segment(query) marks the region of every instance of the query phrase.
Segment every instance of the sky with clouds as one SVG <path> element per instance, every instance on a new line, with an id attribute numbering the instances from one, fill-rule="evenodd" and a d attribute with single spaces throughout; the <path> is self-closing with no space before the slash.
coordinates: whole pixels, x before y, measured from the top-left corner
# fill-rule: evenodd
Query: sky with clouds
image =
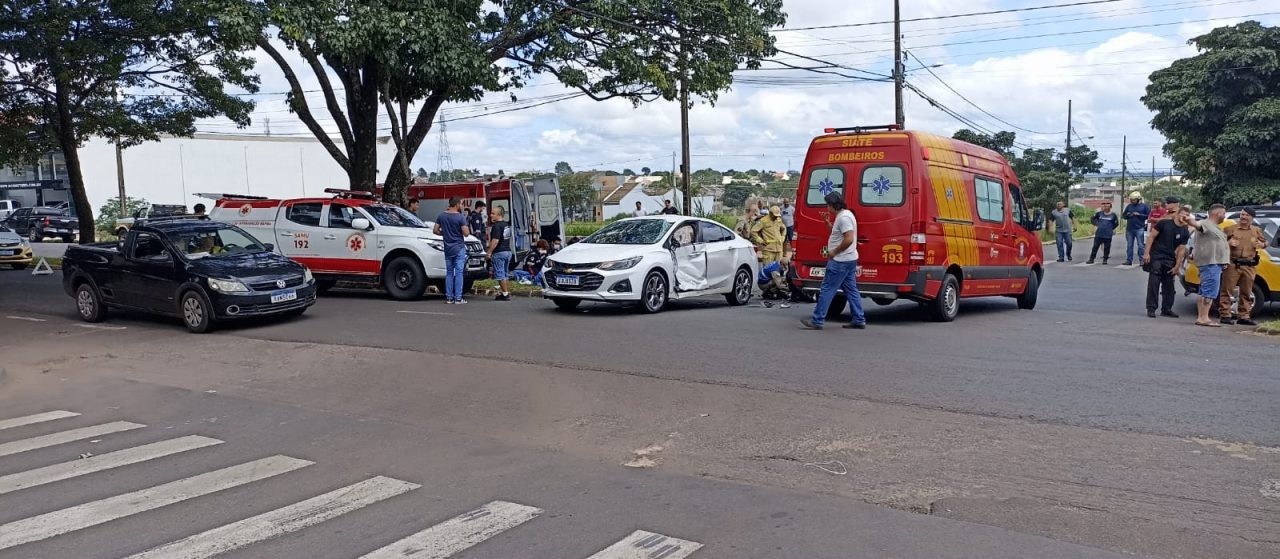
<path id="1" fill-rule="evenodd" d="M 904 47 L 909 53 L 906 80 L 926 95 L 989 130 L 1014 130 L 1021 146 L 1062 146 L 1066 137 L 1067 100 L 1074 102 L 1073 143 L 1083 140 L 1099 151 L 1107 168 L 1120 168 L 1122 136 L 1128 136 L 1130 165 L 1149 170 L 1154 156 L 1158 168 L 1169 164 L 1160 153 L 1163 138 L 1150 128 L 1151 114 L 1140 101 L 1150 73 L 1195 52 L 1186 41 L 1215 27 L 1252 19 L 1271 25 L 1280 24 L 1280 5 L 1273 0 L 1120 0 L 1078 6 L 903 23 Z M 577 98 L 493 115 L 507 106 L 446 105 L 445 118 L 484 115 L 450 122 L 447 135 L 453 166 L 491 172 L 550 171 L 557 161 L 567 161 L 576 169 L 672 169 L 672 154 L 679 151 L 679 106 L 661 101 L 634 107 L 625 100 L 598 102 Z M 809 141 L 826 127 L 892 123 L 894 112 L 892 84 L 800 70 L 778 70 L 780 64 L 765 62 L 767 70 L 738 72 L 738 82 L 713 105 L 700 104 L 691 111 L 691 147 L 694 169 L 799 169 Z M 779 61 L 798 66 L 820 66 L 809 57 L 840 65 L 837 73 L 875 78 L 892 73 L 892 25 L 876 23 L 892 20 L 892 1 L 833 2 L 829 0 L 785 0 L 786 29 L 855 24 L 867 25 L 776 32 Z M 902 18 L 912 19 L 1079 2 L 1088 0 L 902 0 Z M 907 127 L 948 135 L 966 126 L 908 90 L 905 104 Z M 301 123 L 284 108 L 282 95 L 261 95 L 249 132 L 262 133 L 268 122 L 273 134 L 306 133 Z M 531 103 L 569 91 L 545 76 L 517 94 Z M 288 89 L 277 68 L 259 52 L 262 92 L 279 92 Z M 437 169 L 438 128 L 431 133 L 413 161 L 413 168 Z M 230 133 L 236 129 L 228 123 L 212 121 L 200 124 L 200 130 Z M 493 95 L 480 103 L 507 101 L 506 95 Z"/>

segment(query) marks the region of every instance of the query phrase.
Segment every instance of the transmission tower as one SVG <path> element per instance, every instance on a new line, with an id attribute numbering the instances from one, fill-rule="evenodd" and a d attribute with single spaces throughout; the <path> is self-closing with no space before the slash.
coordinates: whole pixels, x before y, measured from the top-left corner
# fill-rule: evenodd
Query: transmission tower
<path id="1" fill-rule="evenodd" d="M 445 114 L 442 109 L 439 114 L 439 120 L 438 124 L 439 130 L 438 155 L 437 163 L 438 175 L 443 181 L 446 173 L 452 171 L 453 167 L 451 157 L 449 143 L 447 137 L 447 122 L 445 118 Z"/>

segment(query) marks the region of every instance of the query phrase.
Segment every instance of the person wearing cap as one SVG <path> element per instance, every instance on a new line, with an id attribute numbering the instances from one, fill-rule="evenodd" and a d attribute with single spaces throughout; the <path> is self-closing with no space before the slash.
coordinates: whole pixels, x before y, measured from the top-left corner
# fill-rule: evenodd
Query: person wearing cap
<path id="1" fill-rule="evenodd" d="M 1237 219 L 1237 223 L 1229 225 L 1223 229 L 1229 245 L 1229 262 L 1223 271 L 1222 285 L 1219 300 L 1220 323 L 1256 326 L 1255 322 L 1251 320 L 1251 313 L 1254 303 L 1253 288 L 1257 274 L 1256 267 L 1260 262 L 1260 250 L 1265 249 L 1266 241 L 1261 228 L 1255 224 L 1256 210 L 1252 208 L 1244 208 Z M 1237 311 L 1232 313 L 1232 290 L 1239 289 Z"/>
<path id="2" fill-rule="evenodd" d="M 1151 210 L 1142 200 L 1142 192 L 1135 191 L 1130 194 L 1130 201 L 1123 211 L 1123 216 L 1126 221 L 1126 229 L 1125 233 L 1127 244 L 1124 266 L 1133 266 L 1135 256 L 1140 258 L 1145 252 L 1145 238 L 1147 230 L 1147 221 Z"/>
<path id="3" fill-rule="evenodd" d="M 1193 257 L 1200 279 L 1199 297 L 1197 301 L 1197 326 L 1218 327 L 1222 325 L 1211 321 L 1209 314 L 1212 304 L 1219 299 L 1223 270 L 1230 261 L 1230 248 L 1228 239 L 1221 227 L 1226 211 L 1225 205 L 1215 204 L 1209 208 L 1207 220 L 1199 221 L 1185 212 L 1180 215 L 1187 215 L 1186 223 L 1196 231 Z"/>
<path id="4" fill-rule="evenodd" d="M 782 221 L 781 209 L 777 206 L 772 206 L 766 215 L 756 221 L 751 227 L 751 241 L 757 246 L 760 260 L 764 265 L 775 262 L 782 258 L 786 234 L 786 228 Z"/>

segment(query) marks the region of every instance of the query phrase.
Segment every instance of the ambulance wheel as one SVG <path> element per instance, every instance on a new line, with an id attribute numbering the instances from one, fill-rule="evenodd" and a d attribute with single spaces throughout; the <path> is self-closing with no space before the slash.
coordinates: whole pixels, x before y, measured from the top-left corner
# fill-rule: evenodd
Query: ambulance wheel
<path id="1" fill-rule="evenodd" d="M 1038 274 L 1031 272 L 1022 294 L 1017 297 L 1017 304 L 1020 309 L 1030 310 L 1035 308 L 1038 296 Z"/>
<path id="2" fill-rule="evenodd" d="M 551 298 L 552 302 L 556 305 L 557 309 L 567 311 L 577 309 L 582 301 L 581 299 L 571 298 Z"/>
<path id="3" fill-rule="evenodd" d="M 826 319 L 831 320 L 839 318 L 848 304 L 848 301 L 843 292 L 837 292 L 834 296 L 827 310 Z"/>
<path id="4" fill-rule="evenodd" d="M 749 268 L 743 267 L 736 272 L 733 287 L 733 292 L 724 295 L 730 306 L 742 306 L 749 303 L 753 290 L 753 286 L 751 281 L 752 275 Z"/>
<path id="5" fill-rule="evenodd" d="M 330 279 L 317 279 L 316 284 L 317 294 L 325 294 L 327 293 L 336 286 L 337 281 Z"/>
<path id="6" fill-rule="evenodd" d="M 187 291 L 181 296 L 179 304 L 180 315 L 185 326 L 193 333 L 207 333 L 213 326 L 212 314 L 212 306 L 202 293 L 194 289 Z"/>
<path id="7" fill-rule="evenodd" d="M 384 287 L 391 297 L 398 300 L 412 300 L 421 296 L 425 288 L 425 274 L 420 263 L 414 258 L 407 256 L 401 256 L 391 260 L 384 271 L 383 281 Z"/>
<path id="8" fill-rule="evenodd" d="M 876 304 L 880 306 L 887 306 L 892 305 L 895 301 L 895 299 L 884 298 L 878 297 L 872 297 L 871 300 Z"/>
<path id="9" fill-rule="evenodd" d="M 929 313 L 932 319 L 939 322 L 951 322 L 958 316 L 960 295 L 959 282 L 953 274 L 946 274 L 936 298 L 931 301 L 928 306 Z"/>

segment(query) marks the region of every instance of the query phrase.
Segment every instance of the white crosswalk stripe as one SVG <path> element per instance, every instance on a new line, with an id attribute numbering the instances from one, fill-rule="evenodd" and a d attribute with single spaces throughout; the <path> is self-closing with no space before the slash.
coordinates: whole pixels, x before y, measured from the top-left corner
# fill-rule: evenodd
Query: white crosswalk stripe
<path id="1" fill-rule="evenodd" d="M 149 460 L 187 451 L 223 443 L 223 441 L 206 437 L 193 435 L 154 443 L 62 463 L 0 477 L 0 495 L 24 489 Z"/>
<path id="2" fill-rule="evenodd" d="M 146 425 L 122 421 L 109 423 L 76 429 L 0 444 L 0 457 L 76 441 L 129 430 L 142 428 Z"/>
<path id="3" fill-rule="evenodd" d="M 0 420 L 0 430 L 18 427 L 43 422 L 72 417 L 79 416 L 80 414 L 73 412 L 58 410 L 9 419 Z"/>
<path id="4" fill-rule="evenodd" d="M 510 502 L 493 501 L 476 510 L 450 519 L 363 556 L 361 559 L 444 559 L 534 518 L 544 511 L 537 508 Z"/>
<path id="5" fill-rule="evenodd" d="M 203 559 L 302 529 L 420 487 L 416 484 L 380 476 L 291 505 L 231 524 L 210 530 L 133 556 L 128 559 Z"/>
<path id="6" fill-rule="evenodd" d="M 310 461 L 277 455 L 156 486 L 0 525 L 0 550 L 45 539 L 125 517 L 278 475 L 311 465 Z"/>
<path id="7" fill-rule="evenodd" d="M 689 556 L 701 548 L 702 544 L 641 530 L 637 530 L 626 538 L 591 556 L 587 559 L 682 559 Z"/>

